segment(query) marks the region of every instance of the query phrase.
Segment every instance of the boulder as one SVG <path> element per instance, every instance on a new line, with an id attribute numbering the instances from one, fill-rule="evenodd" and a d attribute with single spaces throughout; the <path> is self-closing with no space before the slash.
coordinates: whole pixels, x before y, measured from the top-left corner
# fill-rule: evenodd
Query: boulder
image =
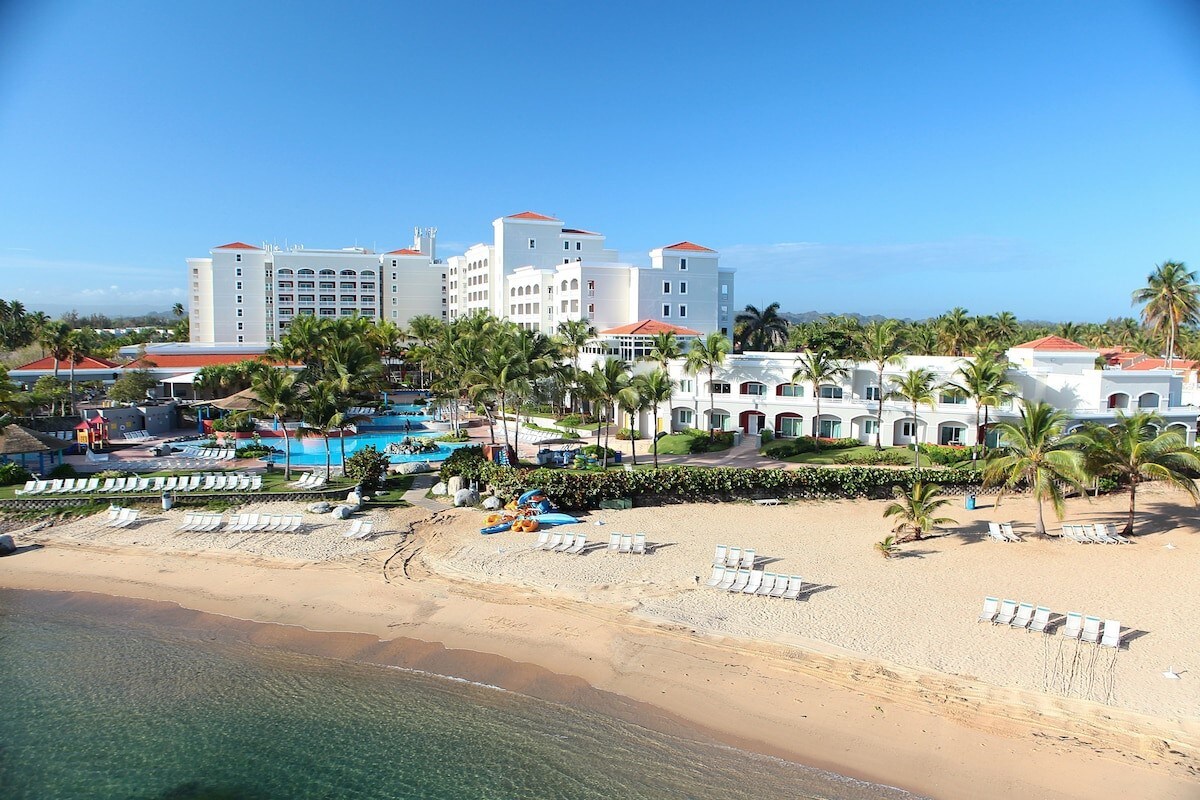
<path id="1" fill-rule="evenodd" d="M 392 468 L 392 471 L 397 474 L 414 474 L 425 471 L 425 466 L 419 462 L 409 462 L 396 465 Z"/>
<path id="2" fill-rule="evenodd" d="M 491 511 L 499 510 L 503 504 L 499 497 L 489 496 L 483 500 L 483 509 Z"/>
<path id="3" fill-rule="evenodd" d="M 466 507 L 473 506 L 479 503 L 480 499 L 480 495 L 477 491 L 470 489 L 459 489 L 454 495 L 454 499 L 453 503 L 455 507 Z"/>
<path id="4" fill-rule="evenodd" d="M 440 481 L 432 487 L 431 491 L 434 495 L 438 495 L 440 496 L 448 494 L 447 483 Z"/>
<path id="5" fill-rule="evenodd" d="M 361 504 L 362 498 L 357 491 L 353 490 L 346 495 L 345 502 L 350 505 Z"/>
<path id="6" fill-rule="evenodd" d="M 0 556 L 6 556 L 16 552 L 17 547 L 12 536 L 7 534 L 0 535 Z"/>
<path id="7" fill-rule="evenodd" d="M 307 511 L 311 513 L 322 514 L 329 513 L 333 507 L 329 502 L 321 502 L 313 503 L 307 507 Z"/>
<path id="8" fill-rule="evenodd" d="M 464 482 L 462 476 L 452 476 L 447 483 L 447 494 L 452 495 L 456 495 L 458 491 L 464 488 Z"/>
<path id="9" fill-rule="evenodd" d="M 344 520 L 349 518 L 353 512 L 349 506 L 343 505 L 335 506 L 330 513 L 333 519 L 338 520 Z"/>

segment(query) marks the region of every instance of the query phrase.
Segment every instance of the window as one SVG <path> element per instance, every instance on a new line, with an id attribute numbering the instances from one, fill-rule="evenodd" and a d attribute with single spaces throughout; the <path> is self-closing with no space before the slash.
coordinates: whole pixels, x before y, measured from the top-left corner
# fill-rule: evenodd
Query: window
<path id="1" fill-rule="evenodd" d="M 531 249 L 535 249 L 536 245 L 536 240 L 532 238 L 531 237 L 528 241 L 528 248 Z"/>
<path id="2" fill-rule="evenodd" d="M 238 322 L 237 325 L 237 330 L 239 330 L 240 331 L 244 329 L 244 323 L 242 322 Z"/>
<path id="3" fill-rule="evenodd" d="M 235 276 L 238 277 L 242 277 L 242 268 L 238 267 L 235 271 Z M 193 272 L 197 272 L 195 269 Z"/>
<path id="4" fill-rule="evenodd" d="M 784 417 L 779 420 L 779 427 L 778 432 L 781 437 L 790 438 L 797 438 L 804 435 L 803 426 L 803 419 L 800 417 Z"/>
<path id="5" fill-rule="evenodd" d="M 961 426 L 947 424 L 942 426 L 939 438 L 939 444 L 946 446 L 962 446 L 965 432 L 965 428 Z"/>
<path id="6" fill-rule="evenodd" d="M 243 343 L 244 341 L 244 336 L 242 335 L 238 335 L 237 338 L 237 342 L 239 343 Z"/>
<path id="7" fill-rule="evenodd" d="M 568 264 L 570 263 L 570 259 L 568 258 L 564 258 L 563 260 L 563 264 Z"/>
<path id="8" fill-rule="evenodd" d="M 679 285 L 679 294 L 687 294 L 687 281 L 681 281 Z"/>
<path id="9" fill-rule="evenodd" d="M 790 397 L 802 397 L 806 394 L 803 386 L 798 384 L 790 383 L 780 385 L 778 392 L 779 396 Z"/>
<path id="10" fill-rule="evenodd" d="M 872 401 L 879 401 L 881 394 L 879 386 L 867 386 L 865 390 L 865 399 Z"/>
<path id="11" fill-rule="evenodd" d="M 243 287 L 243 282 L 238 280 L 235 284 L 235 289 L 238 291 L 242 291 Z"/>
<path id="12" fill-rule="evenodd" d="M 834 419 L 821 419 L 818 424 L 818 435 L 822 438 L 835 439 L 841 437 L 841 424 L 840 420 Z"/>
<path id="13" fill-rule="evenodd" d="M 748 382 L 743 385 L 743 394 L 761 396 L 766 394 L 766 387 L 764 384 L 756 382 Z"/>
<path id="14" fill-rule="evenodd" d="M 243 296 L 241 295 L 237 295 L 236 298 L 236 303 L 240 305 L 243 301 Z"/>
<path id="15" fill-rule="evenodd" d="M 663 281 L 663 294 L 671 294 L 671 281 Z"/>
<path id="16" fill-rule="evenodd" d="M 840 386 L 828 385 L 823 385 L 819 387 L 819 394 L 822 399 L 842 399 L 843 395 L 843 391 Z"/>
<path id="17" fill-rule="evenodd" d="M 570 248 L 570 242 L 568 241 L 564 241 L 564 250 L 569 250 Z"/>
<path id="18" fill-rule="evenodd" d="M 711 393 L 716 394 L 720 393 L 723 394 L 729 394 L 731 391 L 731 385 L 727 382 L 714 381 L 711 385 Z"/>
<path id="19" fill-rule="evenodd" d="M 726 429 L 730 418 L 728 413 L 721 411 L 716 411 L 711 413 L 710 418 L 710 424 L 712 428 L 722 430 Z"/>
<path id="20" fill-rule="evenodd" d="M 687 258 L 681 258 L 679 262 L 679 269 L 682 271 L 686 271 L 688 267 L 687 266 Z"/>
<path id="21" fill-rule="evenodd" d="M 587 313 L 589 318 L 593 317 L 595 313 L 595 304 L 587 304 Z"/>
<path id="22" fill-rule="evenodd" d="M 878 421 L 873 419 L 865 420 L 862 424 L 862 433 L 865 435 L 875 435 L 878 431 Z"/>
<path id="23" fill-rule="evenodd" d="M 677 418 L 679 425 L 689 426 L 693 425 L 694 415 L 692 410 L 684 408 L 676 411 Z"/>
<path id="24" fill-rule="evenodd" d="M 687 306 L 682 304 L 678 308 L 678 316 L 681 318 L 687 318 Z"/>
<path id="25" fill-rule="evenodd" d="M 663 310 L 661 315 L 665 318 L 669 318 L 671 314 L 671 308 L 670 304 L 663 304 L 662 308 Z"/>
<path id="26" fill-rule="evenodd" d="M 951 389 L 941 392 L 939 399 L 941 403 L 948 404 L 965 405 L 967 401 L 966 396 L 962 392 Z"/>
<path id="27" fill-rule="evenodd" d="M 679 388 L 680 393 L 689 393 L 693 391 L 693 381 L 690 379 L 683 379 L 678 382 Z"/>
<path id="28" fill-rule="evenodd" d="M 901 437 L 916 437 L 917 427 L 915 421 L 905 421 L 901 423 Z"/>
<path id="29" fill-rule="evenodd" d="M 582 250 L 581 249 L 581 243 L 582 242 L 578 241 L 575 244 L 575 249 L 578 251 Z"/>
<path id="30" fill-rule="evenodd" d="M 391 273 L 391 279 L 393 280 L 397 280 L 397 274 L 398 273 L 395 272 Z M 443 280 L 444 278 L 446 276 L 443 276 Z"/>
<path id="31" fill-rule="evenodd" d="M 236 258 L 235 256 L 237 262 L 241 262 L 242 260 L 242 255 L 240 254 L 236 254 Z"/>
<path id="32" fill-rule="evenodd" d="M 727 284 L 723 284 L 721 287 L 721 293 L 723 296 L 727 296 L 729 294 L 728 289 L 729 288 Z"/>
<path id="33" fill-rule="evenodd" d="M 240 308 L 236 310 L 236 316 L 238 317 L 242 317 L 243 315 L 243 310 Z"/>

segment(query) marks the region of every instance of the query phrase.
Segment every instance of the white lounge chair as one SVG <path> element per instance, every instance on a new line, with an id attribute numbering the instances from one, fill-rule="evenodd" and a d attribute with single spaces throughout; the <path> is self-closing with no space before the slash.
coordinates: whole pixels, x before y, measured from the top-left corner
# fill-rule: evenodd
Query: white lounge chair
<path id="1" fill-rule="evenodd" d="M 1011 623 L 1015 615 L 1017 607 L 1017 602 L 1012 600 L 1004 599 L 1001 604 L 1000 609 L 994 621 L 994 624 L 1001 625 L 1006 625 Z"/>
<path id="2" fill-rule="evenodd" d="M 348 529 L 344 532 L 343 536 L 346 538 L 357 538 L 360 530 L 365 520 L 360 519 L 352 521 Z"/>
<path id="3" fill-rule="evenodd" d="M 607 551 L 612 552 L 618 552 L 620 543 L 621 533 L 611 533 L 610 536 Z"/>
<path id="4" fill-rule="evenodd" d="M 555 552 L 566 552 L 569 548 L 573 546 L 574 540 L 574 536 L 569 533 L 564 534 L 562 542 L 555 548 L 554 547 Z"/>
<path id="5" fill-rule="evenodd" d="M 763 499 L 756 499 L 753 501 L 756 505 L 765 506 L 777 506 L 782 504 L 781 500 L 777 498 L 765 498 Z"/>
<path id="6" fill-rule="evenodd" d="M 621 537 L 619 551 L 622 554 L 628 554 L 632 552 L 633 535 L 622 535 Z"/>
<path id="7" fill-rule="evenodd" d="M 727 567 L 723 567 L 724 573 L 722 579 L 716 588 L 723 590 L 730 590 L 737 579 L 738 575 L 738 570 Z"/>
<path id="8" fill-rule="evenodd" d="M 200 525 L 200 516 L 194 513 L 185 514 L 183 522 L 178 526 L 177 530 L 194 530 Z"/>
<path id="9" fill-rule="evenodd" d="M 122 478 L 115 479 L 114 484 L 111 491 L 115 493 L 124 493 L 128 481 L 133 479 Z"/>
<path id="10" fill-rule="evenodd" d="M 769 597 L 771 593 L 774 589 L 777 578 L 776 573 L 764 572 L 761 584 L 755 595 Z"/>
<path id="11" fill-rule="evenodd" d="M 141 478 L 137 480 L 136 491 L 141 492 L 148 491 L 150 486 L 150 479 L 146 478 Z"/>
<path id="12" fill-rule="evenodd" d="M 1131 544 L 1132 540 L 1118 533 L 1115 525 L 1101 523 L 1097 523 L 1095 526 L 1097 533 L 1108 537 L 1121 544 Z"/>
<path id="13" fill-rule="evenodd" d="M 564 534 L 556 532 L 551 534 L 548 540 L 541 548 L 541 549 L 549 551 L 554 550 L 562 543 L 563 535 Z"/>
<path id="14" fill-rule="evenodd" d="M 1092 526 L 1092 537 L 1102 542 L 1108 544 L 1118 544 L 1122 543 L 1116 538 L 1112 536 L 1108 533 L 1107 525 L 1101 523 L 1097 523 Z"/>
<path id="15" fill-rule="evenodd" d="M 261 475 L 255 475 L 251 477 L 250 491 L 261 491 L 263 484 L 263 479 Z"/>
<path id="16" fill-rule="evenodd" d="M 748 584 L 751 578 L 751 571 L 749 570 L 739 568 L 737 571 L 737 576 L 729 591 L 736 593 L 740 593 Z"/>
<path id="17" fill-rule="evenodd" d="M 58 490 L 59 493 L 69 493 L 74 491 L 75 487 L 75 479 L 65 479 L 61 484 Z"/>
<path id="18" fill-rule="evenodd" d="M 780 573 L 775 575 L 774 585 L 768 596 L 774 599 L 781 599 L 786 593 L 788 589 L 790 580 L 788 575 Z"/>
<path id="19" fill-rule="evenodd" d="M 112 525 L 112 527 L 123 528 L 128 527 L 138 520 L 140 512 L 132 509 L 123 509 L 123 513 Z"/>
<path id="20" fill-rule="evenodd" d="M 986 621 L 990 622 L 994 621 L 999 609 L 999 598 L 989 596 L 985 598 L 982 611 L 977 621 L 982 622 Z"/>
<path id="21" fill-rule="evenodd" d="M 646 533 L 639 533 L 634 534 L 632 546 L 632 553 L 636 554 L 645 555 L 647 551 L 646 546 Z"/>
<path id="22" fill-rule="evenodd" d="M 740 565 L 742 568 L 749 569 L 753 569 L 756 559 L 756 551 L 753 549 L 745 549 L 742 553 Z"/>
<path id="23" fill-rule="evenodd" d="M 250 480 L 249 476 L 241 476 L 238 478 L 237 491 L 245 491 L 249 490 L 250 486 Z"/>
<path id="24" fill-rule="evenodd" d="M 87 485 L 84 491 L 88 493 L 92 493 L 96 492 L 99 488 L 100 484 L 100 479 L 92 477 L 87 481 Z"/>
<path id="25" fill-rule="evenodd" d="M 206 524 L 202 529 L 204 531 L 213 531 L 219 529 L 224 522 L 224 518 L 222 514 L 216 514 L 211 516 Z"/>
<path id="26" fill-rule="evenodd" d="M 727 552 L 725 566 L 737 567 L 741 564 L 741 548 L 735 547 L 730 547 Z"/>
<path id="27" fill-rule="evenodd" d="M 38 482 L 35 480 L 30 480 L 25 483 L 24 488 L 15 490 L 15 495 L 23 495 L 32 493 L 32 490 L 36 487 Z"/>
<path id="28" fill-rule="evenodd" d="M 364 522 L 355 538 L 359 540 L 365 540 L 371 537 L 373 533 L 373 521 L 368 520 Z"/>
<path id="29" fill-rule="evenodd" d="M 1028 603 L 1022 602 L 1019 605 L 1016 613 L 1009 626 L 1020 629 L 1025 629 L 1031 623 L 1035 609 L 1033 605 Z"/>
<path id="30" fill-rule="evenodd" d="M 1082 631 L 1083 615 L 1078 612 L 1068 612 L 1066 615 L 1066 621 L 1061 631 L 1062 635 L 1072 639 L 1078 639 Z"/>
<path id="31" fill-rule="evenodd" d="M 788 588 L 782 596 L 782 599 L 789 600 L 798 600 L 803 586 L 803 582 L 800 576 L 793 575 L 790 576 Z"/>
<path id="32" fill-rule="evenodd" d="M 746 586 L 742 589 L 742 593 L 754 595 L 762 585 L 763 577 L 763 570 L 751 570 L 749 580 Z"/>
<path id="33" fill-rule="evenodd" d="M 1007 540 L 1011 542 L 1019 542 L 1023 541 L 1021 537 L 1014 533 L 1013 528 L 1011 523 L 1000 523 L 1000 529 L 1001 535 Z"/>
<path id="34" fill-rule="evenodd" d="M 995 522 L 988 522 L 988 532 L 990 537 L 995 540 L 1000 541 L 1007 542 L 1007 540 L 1001 532 L 1000 524 Z"/>
<path id="35" fill-rule="evenodd" d="M 307 490 L 312 491 L 318 490 L 323 488 L 328 484 L 328 479 L 324 476 L 319 476 L 306 487 Z"/>
<path id="36" fill-rule="evenodd" d="M 1028 630 L 1034 632 L 1046 633 L 1049 622 L 1051 611 L 1048 607 L 1038 606 L 1035 611 Z"/>
<path id="37" fill-rule="evenodd" d="M 722 566 L 713 566 L 711 576 L 705 583 L 706 586 L 715 587 L 720 583 L 724 576 L 726 568 Z"/>
<path id="38" fill-rule="evenodd" d="M 541 549 L 548 541 L 550 533 L 549 529 L 543 528 L 539 530 L 537 539 L 532 546 L 533 549 Z"/>
<path id="39" fill-rule="evenodd" d="M 719 565 L 724 566 L 726 562 L 726 557 L 728 549 L 726 545 L 717 545 L 715 549 L 712 563 L 715 565 Z"/>
<path id="40" fill-rule="evenodd" d="M 1098 644 L 1101 632 L 1101 627 L 1102 621 L 1097 617 L 1089 615 L 1084 617 L 1084 622 L 1081 635 L 1081 641 Z"/>
<path id="41" fill-rule="evenodd" d="M 1103 635 L 1099 643 L 1103 646 L 1119 649 L 1121 637 L 1121 627 L 1119 621 L 1109 619 L 1104 621 Z"/>
<path id="42" fill-rule="evenodd" d="M 1073 525 L 1063 525 L 1062 528 L 1061 535 L 1071 541 L 1078 543 L 1085 543 L 1088 541 L 1080 537 Z"/>
<path id="43" fill-rule="evenodd" d="M 299 530 L 303 523 L 303 519 L 301 515 L 292 515 L 288 521 L 286 527 L 282 528 L 282 532 L 295 532 Z"/>
<path id="44" fill-rule="evenodd" d="M 233 514 L 230 518 L 224 529 L 225 532 L 232 532 L 240 530 L 241 525 L 243 521 L 243 515 L 239 514 Z"/>
<path id="45" fill-rule="evenodd" d="M 581 554 L 585 548 L 587 543 L 586 534 L 580 533 L 575 535 L 575 540 L 573 545 L 565 551 L 569 554 Z"/>

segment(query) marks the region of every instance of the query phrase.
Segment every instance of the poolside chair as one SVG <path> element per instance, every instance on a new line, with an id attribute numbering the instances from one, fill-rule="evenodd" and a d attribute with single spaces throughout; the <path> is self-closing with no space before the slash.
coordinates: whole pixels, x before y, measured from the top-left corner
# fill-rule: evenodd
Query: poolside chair
<path id="1" fill-rule="evenodd" d="M 762 581 L 760 586 L 755 595 L 769 597 L 775 586 L 777 575 L 774 573 L 764 572 Z"/>
<path id="2" fill-rule="evenodd" d="M 789 600 L 798 600 L 803 586 L 803 582 L 800 576 L 793 575 L 790 576 L 788 588 L 782 596 L 782 599 Z"/>
<path id="3" fill-rule="evenodd" d="M 260 491 L 263 486 L 263 479 L 261 475 L 255 475 L 251 477 L 251 483 L 249 487 L 251 491 Z"/>
<path id="4" fill-rule="evenodd" d="M 351 522 L 350 526 L 343 535 L 346 538 L 357 538 L 360 530 L 365 520 L 359 519 Z"/>
<path id="5" fill-rule="evenodd" d="M 105 521 L 100 524 L 104 527 L 114 527 L 118 521 L 125 517 L 129 509 L 111 505 L 107 511 Z"/>
<path id="6" fill-rule="evenodd" d="M 216 480 L 216 476 L 209 474 L 204 476 L 202 490 L 205 491 L 210 491 L 214 489 Z"/>
<path id="7" fill-rule="evenodd" d="M 111 491 L 116 493 L 120 493 L 124 492 L 128 480 L 132 480 L 125 478 L 116 478 Z"/>
<path id="8" fill-rule="evenodd" d="M 107 493 L 111 491 L 115 485 L 117 479 L 111 478 L 107 478 L 102 486 L 100 487 L 99 491 Z"/>
<path id="9" fill-rule="evenodd" d="M 999 612 L 993 622 L 997 625 L 1007 625 L 1011 623 L 1015 615 L 1018 602 L 1006 599 L 1002 601 Z"/>
<path id="10" fill-rule="evenodd" d="M 574 535 L 568 533 L 564 534 L 562 542 L 555 548 L 554 547 L 555 552 L 565 552 L 574 544 Z"/>
<path id="11" fill-rule="evenodd" d="M 756 551 L 753 549 L 745 549 L 742 554 L 741 563 L 741 567 L 748 569 L 753 569 L 756 559 Z"/>
<path id="12" fill-rule="evenodd" d="M 586 534 L 580 533 L 581 534 L 576 534 L 574 544 L 564 552 L 576 555 L 582 553 L 585 548 L 587 543 Z"/>
<path id="13" fill-rule="evenodd" d="M 635 554 L 645 555 L 647 551 L 646 544 L 646 533 L 638 533 L 633 536 L 632 553 Z"/>
<path id="14" fill-rule="evenodd" d="M 178 478 L 175 476 L 169 476 L 163 486 L 163 491 L 173 491 L 177 488 L 178 482 Z"/>
<path id="15" fill-rule="evenodd" d="M 96 492 L 98 490 L 100 483 L 100 479 L 95 477 L 88 479 L 87 484 L 84 490 L 85 492 L 90 493 Z"/>
<path id="16" fill-rule="evenodd" d="M 789 586 L 789 577 L 784 574 L 780 573 L 775 575 L 774 585 L 770 592 L 769 597 L 775 599 L 781 599 L 786 593 Z"/>
<path id="17" fill-rule="evenodd" d="M 303 517 L 300 515 L 293 515 L 288 519 L 286 527 L 282 528 L 280 532 L 287 532 L 289 533 L 298 531 L 302 527 L 303 521 Z"/>
<path id="18" fill-rule="evenodd" d="M 737 579 L 737 570 L 729 567 L 723 567 L 724 572 L 721 580 L 716 588 L 722 590 L 730 590 Z"/>
<path id="19" fill-rule="evenodd" d="M 547 542 L 540 548 L 549 551 L 554 550 L 562 543 L 563 535 L 564 534 L 555 532 L 551 534 Z"/>
<path id="20" fill-rule="evenodd" d="M 984 599 L 983 609 L 977 621 L 980 622 L 986 621 L 990 622 L 994 621 L 999 609 L 999 598 L 989 596 Z"/>
<path id="21" fill-rule="evenodd" d="M 1048 607 L 1038 606 L 1035 611 L 1028 630 L 1034 632 L 1039 632 L 1043 633 L 1047 632 L 1051 611 Z"/>
<path id="22" fill-rule="evenodd" d="M 261 515 L 257 523 L 256 523 L 249 529 L 257 532 L 266 530 L 271 525 L 271 519 L 270 515 Z"/>
<path id="23" fill-rule="evenodd" d="M 138 520 L 140 512 L 132 509 L 123 509 L 124 513 L 112 524 L 112 527 L 123 528 L 128 527 Z"/>
<path id="24" fill-rule="evenodd" d="M 1092 526 L 1092 533 L 1093 537 L 1106 544 L 1118 544 L 1122 543 L 1116 538 L 1112 536 L 1108 533 L 1108 526 L 1102 523 L 1097 523 Z"/>
<path id="25" fill-rule="evenodd" d="M 737 571 L 737 576 L 733 584 L 729 590 L 730 592 L 739 593 L 747 586 L 751 578 L 751 571 L 749 570 L 739 568 Z"/>
<path id="26" fill-rule="evenodd" d="M 728 548 L 724 545 L 716 545 L 712 563 L 715 565 L 725 565 Z"/>
<path id="27" fill-rule="evenodd" d="M 250 486 L 250 478 L 247 476 L 241 476 L 238 478 L 237 491 L 245 491 L 249 490 Z"/>
<path id="28" fill-rule="evenodd" d="M 754 595 L 762 585 L 763 577 L 763 570 L 751 570 L 749 580 L 746 586 L 742 589 L 742 593 Z"/>
<path id="29" fill-rule="evenodd" d="M 1013 532 L 1012 523 L 1000 523 L 1000 533 L 1005 539 L 1011 542 L 1020 542 L 1024 540 Z"/>
<path id="30" fill-rule="evenodd" d="M 242 527 L 241 530 L 246 531 L 254 531 L 259 523 L 260 514 L 248 514 Z"/>
<path id="31" fill-rule="evenodd" d="M 328 478 L 324 476 L 319 476 L 305 488 L 311 491 L 324 488 L 328 482 Z"/>
<path id="32" fill-rule="evenodd" d="M 995 540 L 1007 542 L 1007 540 L 1001 532 L 1000 524 L 995 522 L 988 522 L 988 533 L 990 537 Z"/>
<path id="33" fill-rule="evenodd" d="M 290 481 L 287 485 L 295 487 L 302 488 L 303 484 L 307 483 L 310 477 L 311 473 L 304 473 L 296 480 Z"/>
<path id="34" fill-rule="evenodd" d="M 706 586 L 715 587 L 720 583 L 724 576 L 726 568 L 722 566 L 712 566 L 712 574 L 709 579 L 705 583 Z"/>
<path id="35" fill-rule="evenodd" d="M 1082 631 L 1083 615 L 1079 612 L 1068 612 L 1066 615 L 1066 621 L 1061 631 L 1062 635 L 1072 639 L 1078 639 Z"/>
<path id="36" fill-rule="evenodd" d="M 738 567 L 741 562 L 741 548 L 735 547 L 730 547 L 727 552 L 725 566 Z"/>
<path id="37" fill-rule="evenodd" d="M 532 545 L 533 549 L 540 549 L 547 543 L 549 536 L 549 529 L 543 528 L 538 531 L 538 537 L 534 544 Z"/>
<path id="38" fill-rule="evenodd" d="M 1096 616 L 1085 616 L 1081 637 L 1081 641 L 1098 644 L 1100 638 L 1102 621 Z"/>
<path id="39" fill-rule="evenodd" d="M 1096 523 L 1095 528 L 1097 533 L 1112 539 L 1117 543 L 1122 544 L 1131 544 L 1132 540 L 1118 533 L 1115 525 L 1100 523 Z"/>
<path id="40" fill-rule="evenodd" d="M 65 479 L 59 489 L 59 493 L 70 493 L 75 491 L 76 487 L 76 479 Z"/>
<path id="41" fill-rule="evenodd" d="M 630 554 L 632 550 L 633 535 L 623 534 L 621 537 L 619 551 L 622 554 Z"/>
<path id="42" fill-rule="evenodd" d="M 193 513 L 185 514 L 184 521 L 178 526 L 177 530 L 194 530 L 198 523 L 197 515 Z"/>
<path id="43" fill-rule="evenodd" d="M 230 518 L 224 530 L 226 532 L 233 532 L 239 530 L 243 520 L 241 514 L 233 514 Z"/>
<path id="44" fill-rule="evenodd" d="M 1061 536 L 1077 543 L 1086 543 L 1086 540 L 1081 538 L 1075 530 L 1075 526 L 1069 525 L 1062 525 Z"/>
<path id="45" fill-rule="evenodd" d="M 219 529 L 224 522 L 224 518 L 222 514 L 215 514 L 210 516 L 206 524 L 200 529 L 206 532 Z"/>
<path id="46" fill-rule="evenodd" d="M 1016 614 L 1010 623 L 1011 628 L 1025 629 L 1031 623 L 1034 612 L 1034 605 L 1023 602 L 1019 604 Z"/>
<path id="47" fill-rule="evenodd" d="M 24 488 L 15 490 L 15 495 L 23 495 L 32 493 L 32 490 L 36 487 L 38 482 L 35 480 L 30 480 L 25 483 Z"/>
<path id="48" fill-rule="evenodd" d="M 619 547 L 621 535 L 620 533 L 612 533 L 611 532 L 607 549 L 608 552 L 619 552 Z"/>
<path id="49" fill-rule="evenodd" d="M 137 480 L 136 487 L 135 491 L 140 492 L 148 491 L 150 486 L 150 479 L 146 478 L 141 478 Z"/>
<path id="50" fill-rule="evenodd" d="M 1104 621 L 1103 635 L 1098 644 L 1119 650 L 1121 637 L 1121 627 L 1119 621 L 1109 619 Z"/>

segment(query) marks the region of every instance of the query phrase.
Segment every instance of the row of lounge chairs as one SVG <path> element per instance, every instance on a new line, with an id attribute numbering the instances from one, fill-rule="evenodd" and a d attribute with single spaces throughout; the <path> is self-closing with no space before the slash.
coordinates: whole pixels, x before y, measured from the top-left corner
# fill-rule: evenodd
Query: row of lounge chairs
<path id="1" fill-rule="evenodd" d="M 133 509 L 117 507 L 113 506 L 108 509 L 106 521 L 100 524 L 104 527 L 117 528 L 123 528 L 129 526 L 138 520 L 139 516 L 139 512 Z"/>
<path id="2" fill-rule="evenodd" d="M 722 566 L 713 566 L 711 576 L 705 584 L 710 587 L 735 593 L 793 600 L 798 600 L 804 584 L 800 576 L 768 572 L 756 569 L 733 568 Z"/>
<path id="3" fill-rule="evenodd" d="M 990 622 L 994 625 L 1005 625 L 1034 632 L 1049 633 L 1051 612 L 1049 608 L 1006 599 L 1002 601 L 994 597 L 985 597 L 983 610 L 979 617 L 978 622 Z M 1079 612 L 1068 612 L 1060 633 L 1068 638 L 1119 649 L 1121 636 L 1121 626 L 1117 620 L 1105 620 L 1101 631 L 1101 619 L 1093 616 L 1085 616 Z"/>
<path id="4" fill-rule="evenodd" d="M 1132 544 L 1131 540 L 1117 533 L 1115 526 L 1100 523 L 1084 525 L 1063 525 L 1062 530 L 1062 536 L 1077 543 Z"/>
<path id="5" fill-rule="evenodd" d="M 634 554 L 645 555 L 647 551 L 646 533 L 638 533 L 633 535 L 614 533 L 610 535 L 607 551 L 625 554 Z"/>
<path id="6" fill-rule="evenodd" d="M 185 514 L 184 522 L 176 529 L 180 531 L 189 531 L 204 532 L 216 530 L 224 523 L 224 514 L 194 513 Z"/>
<path id="7" fill-rule="evenodd" d="M 152 434 L 145 430 L 137 430 L 135 431 L 127 431 L 123 433 L 123 438 L 127 440 L 136 441 L 152 438 Z"/>
<path id="8" fill-rule="evenodd" d="M 233 460 L 236 456 L 236 450 L 231 448 L 219 448 L 197 447 L 190 446 L 182 448 L 182 455 L 185 457 L 206 460 Z"/>
<path id="9" fill-rule="evenodd" d="M 270 515 L 248 514 L 233 514 L 223 532 L 248 531 L 258 531 L 288 533 L 297 531 L 301 527 L 303 519 L 302 515 Z"/>
<path id="10" fill-rule="evenodd" d="M 716 545 L 713 560 L 713 566 L 740 567 L 746 569 L 753 569 L 756 558 L 756 551 L 752 549 L 745 549 L 723 545 Z"/>
<path id="11" fill-rule="evenodd" d="M 45 481 L 28 481 L 22 489 L 16 490 L 16 494 L 22 496 L 78 493 L 82 494 L 95 493 L 103 494 L 175 491 L 180 492 L 237 491 L 258 491 L 262 489 L 262 476 L 243 474 L 211 474 L 207 475 L 161 476 L 153 478 L 107 478 L 102 484 L 99 478 L 61 479 Z"/>
<path id="12" fill-rule="evenodd" d="M 368 539 L 373 535 L 373 520 L 358 519 L 351 522 L 349 529 L 342 535 L 347 538 L 363 540 Z"/>
<path id="13" fill-rule="evenodd" d="M 533 549 L 574 554 L 581 554 L 587 546 L 586 534 L 582 533 L 576 535 L 552 532 L 548 530 L 540 530 L 538 540 L 533 544 Z"/>
<path id="14" fill-rule="evenodd" d="M 1005 523 L 989 522 L 988 525 L 990 538 L 1003 542 L 1019 542 L 1024 540 L 1013 532 L 1011 523 Z"/>
<path id="15" fill-rule="evenodd" d="M 373 416 L 377 414 L 377 410 L 369 407 L 351 407 L 347 409 L 346 413 L 351 416 Z"/>
<path id="16" fill-rule="evenodd" d="M 315 490 L 324 488 L 328 481 L 328 477 L 321 473 L 314 472 L 312 473 L 307 473 L 300 479 L 289 484 L 295 488 L 306 490 Z"/>

